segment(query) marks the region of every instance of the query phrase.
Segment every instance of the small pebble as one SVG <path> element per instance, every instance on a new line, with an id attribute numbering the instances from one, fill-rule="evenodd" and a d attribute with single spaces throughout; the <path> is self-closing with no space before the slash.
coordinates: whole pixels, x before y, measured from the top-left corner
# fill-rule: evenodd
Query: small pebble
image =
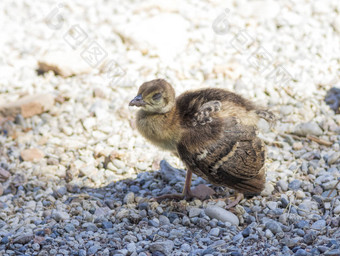
<path id="1" fill-rule="evenodd" d="M 316 221 L 316 222 L 312 224 L 311 229 L 317 230 L 321 230 L 325 228 L 326 224 L 326 221 L 324 220 L 320 220 Z"/>
<path id="2" fill-rule="evenodd" d="M 216 237 L 219 236 L 220 232 L 220 229 L 218 228 L 212 228 L 209 233 L 211 235 Z"/>
<path id="3" fill-rule="evenodd" d="M 266 229 L 268 229 L 274 234 L 278 234 L 276 233 L 282 232 L 282 228 L 281 228 L 280 224 L 274 221 L 270 221 L 265 224 Z"/>
<path id="4" fill-rule="evenodd" d="M 297 190 L 299 189 L 301 185 L 301 181 L 299 180 L 294 180 L 288 184 L 288 188 L 291 190 Z"/>
<path id="5" fill-rule="evenodd" d="M 307 252 L 306 251 L 302 249 L 298 249 L 295 253 L 294 255 L 297 256 L 307 256 Z"/>

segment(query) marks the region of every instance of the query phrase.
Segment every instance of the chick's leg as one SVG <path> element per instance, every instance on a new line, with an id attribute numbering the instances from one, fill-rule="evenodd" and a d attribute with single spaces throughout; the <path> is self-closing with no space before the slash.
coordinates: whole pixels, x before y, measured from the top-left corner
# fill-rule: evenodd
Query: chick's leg
<path id="1" fill-rule="evenodd" d="M 175 199 L 179 200 L 184 199 L 190 199 L 192 198 L 191 187 L 192 173 L 189 169 L 186 174 L 186 177 L 184 186 L 182 194 L 167 194 L 154 198 L 156 201 L 160 201 L 168 199 Z"/>
<path id="2" fill-rule="evenodd" d="M 184 185 L 183 194 L 186 199 L 197 198 L 201 200 L 204 200 L 208 198 L 212 195 L 215 194 L 215 191 L 209 187 L 203 184 L 201 184 L 197 186 L 193 189 L 191 191 L 192 172 L 193 171 L 188 170 L 186 176 L 185 184 Z"/>
<path id="3" fill-rule="evenodd" d="M 191 170 L 187 170 L 186 177 L 184 186 L 182 194 L 168 194 L 160 196 L 155 198 L 156 201 L 161 201 L 167 199 L 178 199 L 176 200 L 186 199 L 199 198 L 197 199 L 203 200 L 208 198 L 212 195 L 215 194 L 215 191 L 209 187 L 203 184 L 201 184 L 196 187 L 192 190 L 191 191 L 192 172 Z"/>
<path id="4" fill-rule="evenodd" d="M 183 192 L 182 192 L 185 198 L 190 198 L 192 196 L 191 189 L 192 173 L 192 171 L 188 170 L 186 174 L 185 184 L 184 185 Z"/>

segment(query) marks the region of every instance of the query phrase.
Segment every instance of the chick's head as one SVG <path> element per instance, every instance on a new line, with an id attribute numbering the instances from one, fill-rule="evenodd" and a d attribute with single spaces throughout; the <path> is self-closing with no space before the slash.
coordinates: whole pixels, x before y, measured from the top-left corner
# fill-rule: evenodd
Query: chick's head
<path id="1" fill-rule="evenodd" d="M 129 103 L 129 106 L 134 106 L 141 107 L 144 111 L 152 113 L 165 113 L 170 111 L 174 107 L 175 101 L 175 91 L 169 83 L 162 79 L 158 79 L 149 81 L 142 84 L 139 89 L 137 96 Z"/>

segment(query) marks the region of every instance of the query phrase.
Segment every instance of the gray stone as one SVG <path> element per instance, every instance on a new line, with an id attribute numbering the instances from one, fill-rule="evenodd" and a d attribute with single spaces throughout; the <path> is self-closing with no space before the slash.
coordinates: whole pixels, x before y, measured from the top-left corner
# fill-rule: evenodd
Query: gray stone
<path id="1" fill-rule="evenodd" d="M 288 188 L 292 190 L 298 190 L 300 187 L 302 182 L 299 180 L 294 180 L 288 184 Z"/>
<path id="2" fill-rule="evenodd" d="M 91 231 L 95 232 L 99 229 L 97 227 L 94 223 L 88 222 L 83 224 L 82 223 L 82 228 L 86 228 L 87 231 Z"/>
<path id="3" fill-rule="evenodd" d="M 307 252 L 303 249 L 299 249 L 295 252 L 294 256 L 307 256 Z"/>
<path id="4" fill-rule="evenodd" d="M 268 229 L 274 234 L 278 234 L 276 233 L 282 232 L 282 229 L 279 223 L 275 221 L 270 221 L 265 224 L 266 229 Z"/>
<path id="5" fill-rule="evenodd" d="M 69 224 L 66 224 L 64 228 L 66 232 L 74 232 L 75 230 L 75 228 L 73 224 L 67 223 Z"/>
<path id="6" fill-rule="evenodd" d="M 251 229 L 248 225 L 248 227 L 244 229 L 241 233 L 244 237 L 248 237 L 251 233 Z"/>
<path id="7" fill-rule="evenodd" d="M 296 227 L 300 229 L 301 229 L 305 228 L 309 226 L 309 224 L 306 220 L 302 220 L 295 224 Z"/>
<path id="8" fill-rule="evenodd" d="M 164 160 L 163 159 L 160 163 L 162 178 L 167 181 L 171 184 L 174 184 L 178 182 L 179 181 L 183 181 L 185 180 L 184 176 L 185 172 L 184 170 L 180 170 L 173 167 L 168 163 Z"/>
<path id="9" fill-rule="evenodd" d="M 328 165 L 331 165 L 335 163 L 340 157 L 340 152 L 333 152 L 335 153 L 331 154 L 327 160 Z"/>
<path id="10" fill-rule="evenodd" d="M 40 249 L 40 245 L 37 243 L 33 243 L 32 245 L 32 249 L 36 251 L 39 251 Z"/>
<path id="11" fill-rule="evenodd" d="M 34 237 L 32 233 L 28 233 L 20 235 L 13 239 L 13 244 L 26 244 L 33 240 Z"/>
<path id="12" fill-rule="evenodd" d="M 119 219 L 128 218 L 129 216 L 129 211 L 128 209 L 124 209 L 124 208 L 120 210 L 116 215 L 117 218 Z"/>
<path id="13" fill-rule="evenodd" d="M 185 243 L 181 245 L 181 250 L 184 252 L 190 252 L 191 248 L 189 244 Z"/>
<path id="14" fill-rule="evenodd" d="M 90 255 L 94 255 L 98 252 L 97 251 L 101 249 L 102 248 L 98 245 L 95 245 L 91 246 L 88 250 L 88 254 Z"/>
<path id="15" fill-rule="evenodd" d="M 133 242 L 132 242 L 127 245 L 127 249 L 129 253 L 133 253 L 136 252 L 136 244 Z"/>
<path id="16" fill-rule="evenodd" d="M 267 205 L 269 209 L 274 210 L 277 208 L 278 203 L 276 202 L 274 202 L 270 201 L 272 202 L 267 202 Z"/>
<path id="17" fill-rule="evenodd" d="M 300 240 L 292 238 L 289 238 L 287 237 L 283 239 L 282 242 L 284 244 L 290 248 L 292 248 L 296 246 L 299 242 Z"/>
<path id="18" fill-rule="evenodd" d="M 86 251 L 87 250 L 81 249 L 78 251 L 78 255 L 81 256 L 86 256 Z"/>
<path id="19" fill-rule="evenodd" d="M 287 181 L 283 180 L 279 180 L 277 183 L 277 186 L 281 188 L 283 192 L 284 191 L 287 191 L 288 189 L 288 185 Z"/>
<path id="20" fill-rule="evenodd" d="M 242 233 L 241 232 L 239 233 L 232 238 L 233 242 L 240 243 L 242 243 L 243 239 L 244 239 Z"/>
<path id="21" fill-rule="evenodd" d="M 300 205 L 299 203 L 298 211 L 299 215 L 304 216 L 309 215 L 312 210 L 317 208 L 317 203 L 313 201 L 307 200 L 303 201 Z"/>
<path id="22" fill-rule="evenodd" d="M 52 218 L 55 220 L 59 222 L 60 221 L 68 220 L 70 217 L 68 213 L 63 211 L 58 211 L 56 210 L 52 212 Z"/>
<path id="23" fill-rule="evenodd" d="M 169 225 L 170 223 L 170 222 L 169 218 L 163 215 L 160 215 L 159 218 L 159 223 L 161 226 L 165 225 Z"/>
<path id="24" fill-rule="evenodd" d="M 280 215 L 279 218 L 279 222 L 283 224 L 287 224 L 288 216 L 289 216 L 288 213 L 284 213 Z"/>
<path id="25" fill-rule="evenodd" d="M 335 189 L 335 185 L 336 186 L 338 181 L 336 180 L 331 180 L 333 181 L 326 182 L 321 185 L 322 186 L 324 190 L 330 190 Z"/>
<path id="26" fill-rule="evenodd" d="M 108 207 L 97 207 L 93 215 L 94 218 L 101 218 L 106 217 L 108 213 L 110 210 L 110 208 Z"/>
<path id="27" fill-rule="evenodd" d="M 189 216 L 190 218 L 199 216 L 201 214 L 202 210 L 202 209 L 196 207 L 192 207 L 189 211 Z"/>
<path id="28" fill-rule="evenodd" d="M 105 229 L 109 229 L 113 227 L 113 223 L 110 221 L 104 221 L 103 220 L 102 225 Z"/>
<path id="29" fill-rule="evenodd" d="M 154 242 L 150 244 L 150 250 L 152 253 L 158 251 L 164 253 L 166 255 L 171 255 L 171 253 L 174 247 L 174 242 L 170 240 L 165 240 L 167 241 L 160 241 Z"/>
<path id="30" fill-rule="evenodd" d="M 328 249 L 329 251 L 329 247 L 321 245 L 317 247 L 318 250 L 323 253 L 327 251 Z"/>
<path id="31" fill-rule="evenodd" d="M 153 218 L 153 219 L 148 221 L 148 224 L 151 226 L 155 227 L 159 227 L 159 220 L 155 218 Z"/>
<path id="32" fill-rule="evenodd" d="M 303 238 L 304 242 L 308 245 L 313 244 L 313 243 L 317 237 L 315 232 L 313 231 L 311 231 L 307 233 Z"/>
<path id="33" fill-rule="evenodd" d="M 124 198 L 124 203 L 129 204 L 130 204 L 134 203 L 135 197 L 133 192 L 129 192 Z"/>
<path id="34" fill-rule="evenodd" d="M 334 214 L 340 214 L 340 204 L 333 209 Z"/>
<path id="35" fill-rule="evenodd" d="M 327 251 L 323 254 L 326 256 L 339 256 L 340 254 L 340 249 L 332 249 L 334 250 Z"/>
<path id="36" fill-rule="evenodd" d="M 316 230 L 320 230 L 324 229 L 326 225 L 326 221 L 324 220 L 320 220 L 316 221 L 316 222 L 312 224 L 311 228 Z"/>
<path id="37" fill-rule="evenodd" d="M 186 226 L 189 225 L 190 225 L 190 220 L 187 216 L 183 216 L 182 223 L 182 224 Z"/>
<path id="38" fill-rule="evenodd" d="M 337 195 L 337 191 L 333 189 L 332 190 L 328 190 L 323 192 L 321 196 L 324 198 L 328 198 L 327 199 L 335 197 Z"/>

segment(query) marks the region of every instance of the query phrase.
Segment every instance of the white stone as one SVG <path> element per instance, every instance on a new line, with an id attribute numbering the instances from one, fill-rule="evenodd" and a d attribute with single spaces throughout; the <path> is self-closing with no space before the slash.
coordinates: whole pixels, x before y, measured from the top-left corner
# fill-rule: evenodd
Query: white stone
<path id="1" fill-rule="evenodd" d="M 149 166 L 148 163 L 142 162 L 140 162 L 136 164 L 136 168 L 143 171 L 147 170 Z"/>
<path id="2" fill-rule="evenodd" d="M 280 12 L 280 6 L 276 1 L 270 0 L 257 0 L 255 1 L 250 1 L 245 4 L 242 8 L 242 11 L 239 13 L 244 17 L 253 17 L 259 19 L 268 19 L 275 18 Z"/>
<path id="3" fill-rule="evenodd" d="M 114 163 L 110 162 L 109 162 L 107 166 L 107 169 L 114 171 L 117 171 L 118 170 L 116 166 L 112 164 Z"/>
<path id="4" fill-rule="evenodd" d="M 141 20 L 134 19 L 134 20 L 127 24 L 118 25 L 116 29 L 119 34 L 123 36 L 126 40 L 134 45 L 143 53 L 156 51 L 154 52 L 162 58 L 169 61 L 172 60 L 186 48 L 188 41 L 188 33 L 187 31 L 189 24 L 183 17 L 177 14 L 169 13 L 145 18 Z"/>
<path id="5" fill-rule="evenodd" d="M 123 161 L 116 159 L 115 158 L 112 162 L 114 166 L 118 168 L 119 169 L 121 169 L 125 167 L 125 165 Z"/>
<path id="6" fill-rule="evenodd" d="M 223 222 L 228 222 L 236 226 L 240 225 L 239 224 L 239 220 L 237 216 L 229 211 L 226 210 L 217 206 L 208 206 L 205 210 L 205 214 L 211 218 L 214 218 Z"/>
<path id="7" fill-rule="evenodd" d="M 313 1 L 313 3 L 312 8 L 314 13 L 319 14 L 326 14 L 330 13 L 330 9 L 328 5 L 328 2 L 326 1 L 320 0 L 317 0 Z"/>
<path id="8" fill-rule="evenodd" d="M 303 191 L 299 190 L 297 191 L 296 192 L 296 198 L 299 199 L 304 199 L 305 197 L 305 193 Z"/>
<path id="9" fill-rule="evenodd" d="M 319 136 L 323 134 L 323 132 L 319 125 L 315 122 L 310 122 L 306 123 L 302 123 L 297 125 L 294 129 L 293 133 L 294 133 L 298 135 L 303 136 L 312 135 Z"/>
<path id="10" fill-rule="evenodd" d="M 334 208 L 334 211 L 333 209 L 334 214 L 340 214 L 340 205 L 338 205 L 338 206 Z"/>
<path id="11" fill-rule="evenodd" d="M 265 236 L 269 239 L 273 237 L 273 234 L 268 228 L 265 232 Z"/>
<path id="12" fill-rule="evenodd" d="M 52 51 L 48 52 L 40 58 L 38 63 L 39 69 L 45 72 L 51 70 L 55 72 L 55 73 L 64 77 L 70 77 L 68 76 L 83 74 L 91 72 L 91 66 L 87 63 L 81 58 L 80 54 L 74 51 Z"/>
<path id="13" fill-rule="evenodd" d="M 88 117 L 90 118 L 85 119 L 83 123 L 83 124 L 86 129 L 86 130 L 90 131 L 96 124 L 96 119 L 92 117 Z"/>
<path id="14" fill-rule="evenodd" d="M 72 127 L 68 126 L 64 126 L 63 128 L 62 126 L 62 131 L 67 135 L 69 136 L 73 134 L 73 130 Z"/>
<path id="15" fill-rule="evenodd" d="M 333 25 L 335 29 L 339 34 L 340 32 L 340 15 L 338 15 L 334 20 Z"/>
<path id="16" fill-rule="evenodd" d="M 274 186 L 272 184 L 268 183 L 266 183 L 265 186 L 264 190 L 261 192 L 262 197 L 263 196 L 267 196 L 271 195 L 274 190 Z"/>

